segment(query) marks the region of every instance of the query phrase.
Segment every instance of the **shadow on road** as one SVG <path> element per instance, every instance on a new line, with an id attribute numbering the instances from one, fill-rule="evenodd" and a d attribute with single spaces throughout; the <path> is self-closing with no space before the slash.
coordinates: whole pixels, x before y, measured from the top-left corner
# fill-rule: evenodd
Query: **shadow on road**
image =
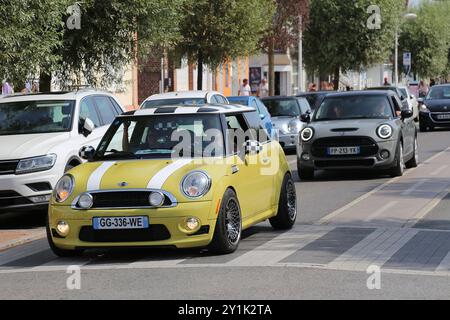
<path id="1" fill-rule="evenodd" d="M 40 211 L 35 211 L 19 212 L 0 214 L 0 230 L 25 230 L 37 228 L 45 226 L 46 212 L 42 210 Z"/>

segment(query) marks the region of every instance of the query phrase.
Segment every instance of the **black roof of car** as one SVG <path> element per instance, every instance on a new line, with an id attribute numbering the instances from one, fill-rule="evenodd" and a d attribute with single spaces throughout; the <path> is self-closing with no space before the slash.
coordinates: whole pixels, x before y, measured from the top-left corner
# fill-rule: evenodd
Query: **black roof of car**
<path id="1" fill-rule="evenodd" d="M 363 90 L 359 91 L 352 91 L 340 92 L 332 93 L 328 94 L 325 98 L 340 97 L 345 97 L 350 96 L 348 97 L 355 96 L 371 96 L 375 95 L 386 96 L 395 95 L 395 92 L 386 90 L 372 90 L 366 91 L 368 90 L 362 91 Z"/>
<path id="2" fill-rule="evenodd" d="M 273 97 L 268 97 L 261 99 L 262 101 L 271 100 L 293 100 L 298 98 L 294 96 L 271 96 Z"/>

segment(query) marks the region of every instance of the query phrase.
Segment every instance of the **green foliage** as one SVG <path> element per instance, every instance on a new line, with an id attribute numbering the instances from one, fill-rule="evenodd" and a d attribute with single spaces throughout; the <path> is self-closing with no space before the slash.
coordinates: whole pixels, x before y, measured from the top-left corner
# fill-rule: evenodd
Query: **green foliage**
<path id="1" fill-rule="evenodd" d="M 356 70 L 363 66 L 368 66 L 383 61 L 388 57 L 394 45 L 395 31 L 398 25 L 405 2 L 404 0 L 379 0 L 375 2 L 371 0 L 356 0 L 352 1 L 332 0 L 311 0 L 309 24 L 304 35 L 305 60 L 308 70 L 317 71 L 321 74 L 333 74 L 339 69 L 344 72 L 350 70 Z M 372 16 L 366 10 L 373 4 L 378 5 L 381 11 L 381 23 L 380 28 L 368 28 L 368 22 Z"/>
<path id="2" fill-rule="evenodd" d="M 400 52 L 409 50 L 412 54 L 412 71 L 422 77 L 434 77 L 442 75 L 448 75 L 450 67 L 449 62 L 450 34 L 450 3 L 443 1 L 441 2 L 428 2 L 423 4 L 416 12 L 418 17 L 415 21 L 406 22 L 402 27 L 402 32 L 400 38 Z"/>
<path id="3" fill-rule="evenodd" d="M 177 46 L 177 53 L 181 56 L 187 55 L 191 61 L 197 61 L 200 57 L 206 65 L 214 67 L 231 59 L 251 53 L 255 51 L 262 36 L 269 26 L 274 10 L 273 0 L 248 0 L 244 1 L 232 0 L 191 0 L 184 5 L 185 15 L 180 25 L 181 39 Z"/>
<path id="4" fill-rule="evenodd" d="M 19 88 L 24 85 L 26 78 L 34 78 L 39 72 L 40 65 L 52 70 L 59 62 L 59 57 L 53 53 L 61 46 L 62 26 L 61 14 L 67 7 L 67 0 L 42 0 L 38 1 L 32 0 L 0 0 L 0 78 L 8 78 Z"/>

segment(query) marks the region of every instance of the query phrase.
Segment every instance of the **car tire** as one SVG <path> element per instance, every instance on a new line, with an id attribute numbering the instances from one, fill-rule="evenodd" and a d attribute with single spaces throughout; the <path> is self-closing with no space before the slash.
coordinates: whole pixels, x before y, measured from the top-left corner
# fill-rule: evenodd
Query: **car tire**
<path id="1" fill-rule="evenodd" d="M 237 250 L 242 234 L 242 217 L 239 202 L 235 192 L 231 189 L 227 189 L 223 197 L 212 241 L 208 248 L 212 252 L 216 254 L 227 254 L 232 253 Z"/>
<path id="2" fill-rule="evenodd" d="M 314 169 L 308 169 L 302 168 L 299 164 L 297 167 L 298 175 L 300 179 L 300 180 L 309 181 L 314 180 Z"/>
<path id="3" fill-rule="evenodd" d="M 296 221 L 297 215 L 297 199 L 296 195 L 295 184 L 290 174 L 287 174 L 284 179 L 281 189 L 277 215 L 269 220 L 272 227 L 277 230 L 286 230 L 291 229 L 294 225 Z"/>
<path id="4" fill-rule="evenodd" d="M 49 224 L 48 218 L 47 216 L 46 227 L 46 231 L 48 243 L 52 252 L 57 256 L 62 258 L 67 257 L 78 257 L 82 255 L 84 251 L 80 249 L 76 250 L 71 250 L 61 249 L 56 246 L 53 241 Z"/>
<path id="5" fill-rule="evenodd" d="M 414 156 L 407 162 L 406 163 L 406 168 L 415 168 L 418 166 L 419 162 L 418 145 L 417 136 L 414 141 Z"/>
<path id="6" fill-rule="evenodd" d="M 393 177 L 399 177 L 403 176 L 405 168 L 405 166 L 403 154 L 403 146 L 401 142 L 399 142 L 398 145 L 395 159 L 395 163 L 394 167 L 390 170 L 390 175 Z"/>

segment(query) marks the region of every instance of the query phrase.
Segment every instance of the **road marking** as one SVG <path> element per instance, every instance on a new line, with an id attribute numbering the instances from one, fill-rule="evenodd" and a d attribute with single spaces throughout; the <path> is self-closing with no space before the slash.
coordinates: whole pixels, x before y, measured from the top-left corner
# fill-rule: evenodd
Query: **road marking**
<path id="1" fill-rule="evenodd" d="M 450 251 L 445 257 L 440 264 L 436 269 L 435 271 L 438 272 L 449 272 L 450 270 Z"/>
<path id="2" fill-rule="evenodd" d="M 332 219 L 333 219 L 344 212 L 365 200 L 374 194 L 388 186 L 398 181 L 401 177 L 395 177 L 370 191 L 341 208 L 335 211 L 324 217 L 315 223 L 317 225 L 326 225 L 330 223 Z M 444 154 L 449 151 L 450 151 L 450 147 L 436 154 L 417 166 L 418 167 L 410 169 L 402 176 L 404 177 L 409 175 L 413 172 Z"/>
<path id="3" fill-rule="evenodd" d="M 373 213 L 367 216 L 364 220 L 366 222 L 367 222 L 387 211 L 398 204 L 398 201 L 390 201 L 379 209 L 377 210 Z"/>
<path id="4" fill-rule="evenodd" d="M 444 165 L 442 166 L 431 173 L 430 176 L 436 176 L 438 175 L 448 167 L 448 165 Z"/>
<path id="5" fill-rule="evenodd" d="M 403 192 L 402 191 L 401 196 L 407 196 L 411 194 L 415 191 L 421 186 L 427 182 L 429 181 L 429 179 L 425 179 L 416 183 L 412 186 Z"/>
<path id="6" fill-rule="evenodd" d="M 437 206 L 450 192 L 450 189 L 446 188 L 440 193 L 431 201 L 423 208 L 411 219 L 408 220 L 403 226 L 403 227 L 408 228 L 412 227 L 416 224 L 421 220 Z"/>

